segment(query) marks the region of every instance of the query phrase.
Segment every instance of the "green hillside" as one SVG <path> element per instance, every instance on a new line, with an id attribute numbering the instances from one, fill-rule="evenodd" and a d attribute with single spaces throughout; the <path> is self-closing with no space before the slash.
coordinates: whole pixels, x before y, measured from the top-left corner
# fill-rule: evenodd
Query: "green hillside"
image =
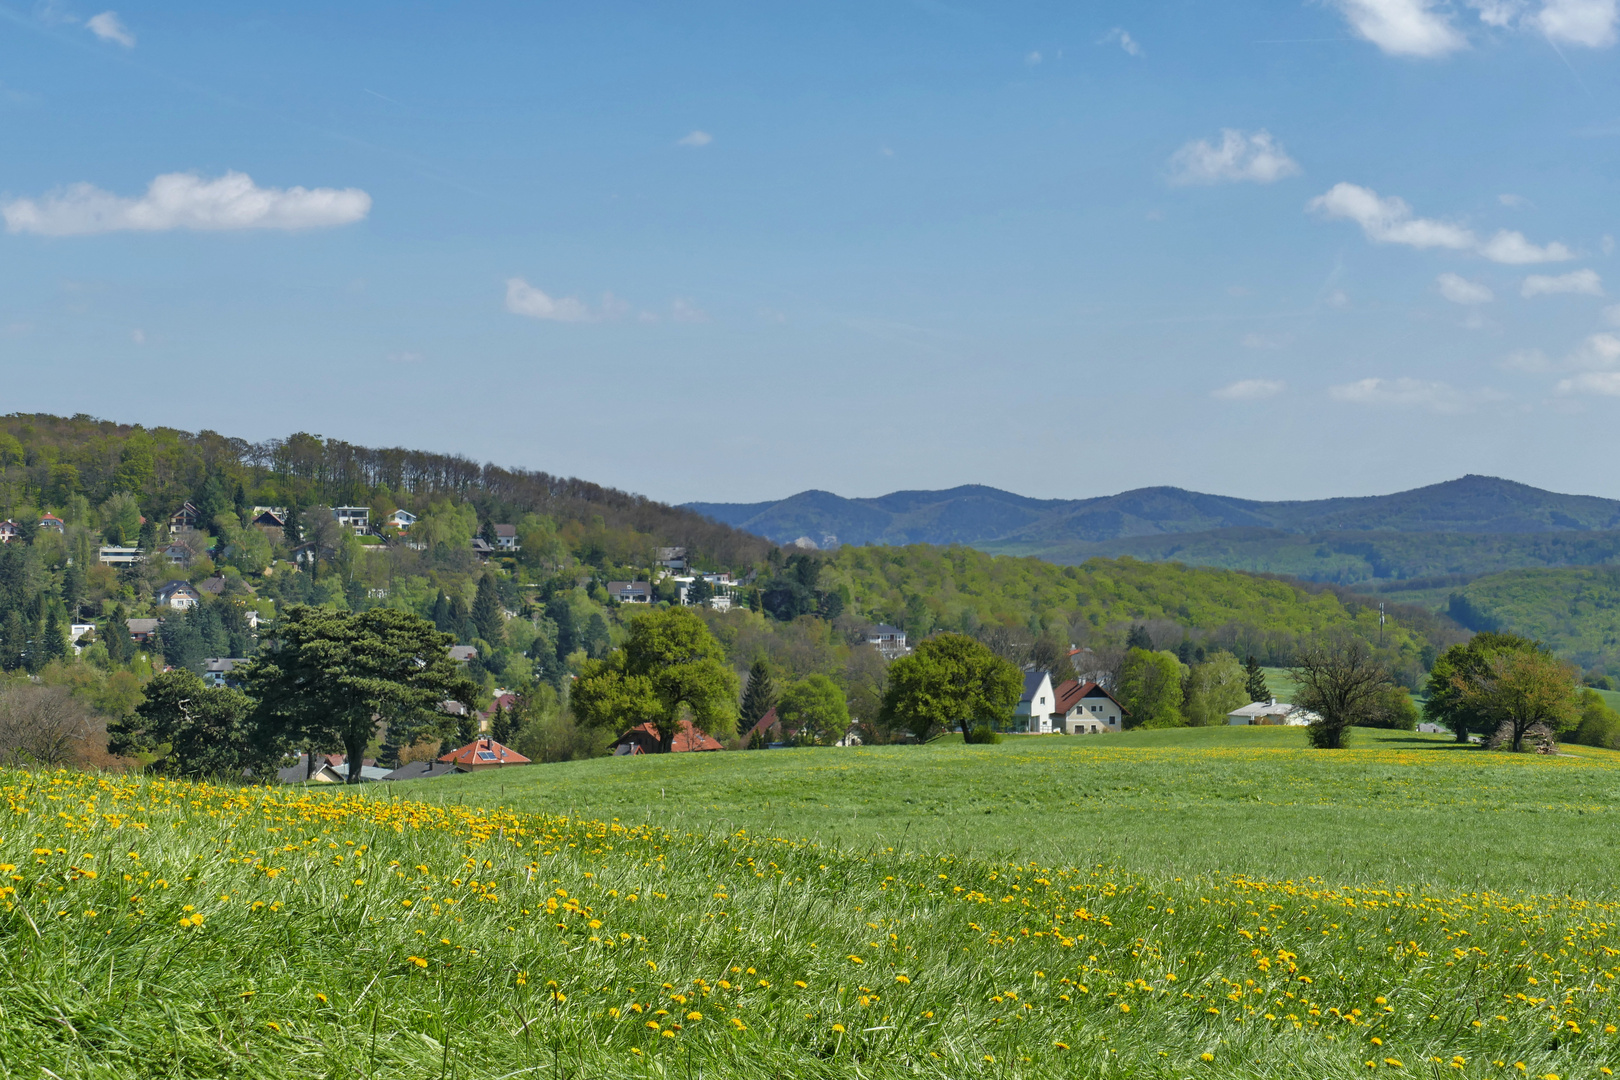
<path id="1" fill-rule="evenodd" d="M 1450 612 L 1474 630 L 1500 629 L 1542 640 L 1560 654 L 1587 668 L 1599 668 L 1612 676 L 1620 675 L 1620 568 L 1594 567 L 1514 571 L 1486 576 L 1461 587 L 1447 602 Z"/>
<path id="2" fill-rule="evenodd" d="M 1239 654 L 1286 660 L 1299 637 L 1347 626 L 1371 640 L 1379 639 L 1377 608 L 1324 591 L 1310 591 L 1294 583 L 1226 570 L 1122 559 L 1096 559 L 1079 566 L 1060 566 L 1035 558 L 996 557 L 969 547 L 844 547 L 829 560 L 823 572 L 823 588 L 837 588 L 856 612 L 902 625 L 915 636 L 939 627 L 972 632 L 991 623 L 1081 637 L 1088 632 L 1117 632 L 1133 623 L 1151 623 L 1160 645 L 1174 645 L 1181 631 Z M 1403 608 L 1385 629 L 1384 640 L 1400 663 L 1421 667 L 1426 649 L 1442 646 L 1458 636 L 1432 614 Z"/>

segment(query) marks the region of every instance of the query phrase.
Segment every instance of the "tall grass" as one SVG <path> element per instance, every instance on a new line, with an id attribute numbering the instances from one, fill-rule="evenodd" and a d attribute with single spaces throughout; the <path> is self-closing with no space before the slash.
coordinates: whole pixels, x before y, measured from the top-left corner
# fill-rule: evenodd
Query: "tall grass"
<path id="1" fill-rule="evenodd" d="M 30 1077 L 233 1076 L 495 1077 L 1347 1076 L 1392 1069 L 1401 1074 L 1591 1076 L 1616 1065 L 1616 905 L 1579 896 L 1262 880 L 1214 874 L 1151 875 L 1110 866 L 1052 867 L 873 850 L 854 852 L 738 831 L 689 831 L 491 810 L 463 804 L 392 799 L 385 793 L 238 790 L 67 774 L 0 773 L 0 860 L 8 879 L 0 923 L 0 1073 Z"/>

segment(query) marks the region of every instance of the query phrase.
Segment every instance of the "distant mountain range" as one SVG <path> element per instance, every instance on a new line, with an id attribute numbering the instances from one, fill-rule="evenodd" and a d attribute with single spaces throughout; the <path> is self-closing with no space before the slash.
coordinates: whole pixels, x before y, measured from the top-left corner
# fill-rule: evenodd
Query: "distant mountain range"
<path id="1" fill-rule="evenodd" d="M 689 503 L 685 508 L 784 545 L 804 537 L 817 544 L 962 544 L 1001 554 L 1035 555 L 1058 563 L 1077 563 L 1091 557 L 1120 555 L 1291 574 L 1307 579 L 1349 582 L 1445 575 L 1472 575 L 1525 566 L 1597 565 L 1620 561 L 1620 501 L 1555 493 L 1499 478 L 1472 476 L 1384 496 L 1267 503 L 1158 486 L 1082 500 L 1040 500 L 974 484 L 942 491 L 905 491 L 868 499 L 850 499 L 815 489 L 765 504 Z"/>

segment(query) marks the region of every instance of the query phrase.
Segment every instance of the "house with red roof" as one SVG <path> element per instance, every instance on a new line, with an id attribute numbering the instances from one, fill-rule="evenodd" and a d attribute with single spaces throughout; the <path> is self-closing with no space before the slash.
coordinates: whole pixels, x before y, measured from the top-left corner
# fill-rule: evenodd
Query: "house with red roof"
<path id="1" fill-rule="evenodd" d="M 614 751 L 615 756 L 654 753 L 661 753 L 661 737 L 656 725 L 650 722 L 629 729 L 620 736 Z M 684 718 L 674 736 L 670 749 L 672 753 L 722 751 L 725 747 L 710 735 L 696 728 Z"/>
<path id="2" fill-rule="evenodd" d="M 465 772 L 474 772 L 532 763 L 530 759 L 512 750 L 485 734 L 463 747 L 440 756 L 437 760 L 441 763 L 454 765 L 457 770 Z"/>
<path id="3" fill-rule="evenodd" d="M 1096 681 L 1071 679 L 1064 682 L 1055 689 L 1055 703 L 1051 714 L 1054 726 L 1068 734 L 1116 733 L 1122 730 L 1123 720 L 1128 713 L 1121 703 L 1109 691 Z"/>
<path id="4" fill-rule="evenodd" d="M 47 512 L 40 517 L 38 524 L 39 530 L 47 530 L 62 534 L 65 530 L 65 522 L 55 515 Z"/>

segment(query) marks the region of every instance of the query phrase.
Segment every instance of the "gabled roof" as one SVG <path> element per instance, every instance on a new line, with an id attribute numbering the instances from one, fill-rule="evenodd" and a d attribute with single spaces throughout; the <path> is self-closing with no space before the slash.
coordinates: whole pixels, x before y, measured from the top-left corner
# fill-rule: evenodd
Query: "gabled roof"
<path id="1" fill-rule="evenodd" d="M 773 705 L 750 729 L 745 738 L 749 738 L 756 732 L 763 734 L 780 721 L 775 708 Z"/>
<path id="2" fill-rule="evenodd" d="M 156 591 L 155 595 L 162 597 L 176 594 L 184 591 L 189 592 L 195 597 L 200 597 L 200 593 L 189 582 L 182 579 L 175 579 L 166 583 Z"/>
<path id="3" fill-rule="evenodd" d="M 498 538 L 516 538 L 516 530 L 515 525 L 509 524 L 495 524 L 494 531 Z"/>
<path id="4" fill-rule="evenodd" d="M 1083 683 L 1077 680 L 1067 680 L 1056 688 L 1056 710 L 1065 714 L 1087 697 L 1106 697 L 1119 707 L 1122 716 L 1128 715 L 1128 710 L 1105 688 L 1095 681 L 1087 681 Z"/>
<path id="5" fill-rule="evenodd" d="M 482 736 L 465 746 L 438 757 L 439 762 L 454 764 L 459 767 L 477 767 L 482 766 L 528 764 L 531 760 L 486 736 Z"/>
<path id="6" fill-rule="evenodd" d="M 687 720 L 682 719 L 672 742 L 671 752 L 721 751 L 725 747 L 710 735 L 697 729 Z M 643 744 L 658 745 L 660 738 L 656 725 L 650 722 L 627 729 L 617 740 L 618 744 Z"/>
<path id="7" fill-rule="evenodd" d="M 1036 693 L 1044 681 L 1050 678 L 1049 673 L 1043 670 L 1024 671 L 1024 682 L 1021 703 L 1026 703 L 1032 701 Z"/>
<path id="8" fill-rule="evenodd" d="M 387 780 L 431 779 L 453 774 L 459 771 L 454 764 L 435 761 L 416 761 L 407 763 L 388 773 L 382 779 Z"/>
<path id="9" fill-rule="evenodd" d="M 1266 702 L 1255 702 L 1229 712 L 1227 716 L 1245 716 L 1250 717 L 1272 715 L 1285 715 L 1293 712 L 1296 707 L 1290 703 L 1273 700 Z"/>

